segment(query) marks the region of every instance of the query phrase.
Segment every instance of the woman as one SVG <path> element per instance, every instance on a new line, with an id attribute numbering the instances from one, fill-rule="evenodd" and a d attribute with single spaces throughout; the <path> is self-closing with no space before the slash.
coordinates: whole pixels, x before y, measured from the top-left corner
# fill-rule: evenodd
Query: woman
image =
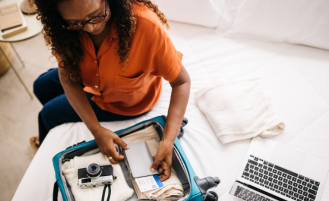
<path id="1" fill-rule="evenodd" d="M 34 93 L 44 106 L 39 115 L 39 137 L 31 138 L 31 144 L 37 148 L 42 142 L 50 129 L 63 123 L 83 121 L 93 135 L 97 144 L 102 152 L 108 157 L 112 163 L 116 163 L 125 157 L 117 152 L 114 145 L 117 144 L 124 149 L 129 148 L 115 133 L 101 126 L 98 121 L 114 121 L 131 119 L 142 115 L 151 110 L 160 97 L 162 82 L 162 78 L 170 82 L 172 89 L 171 98 L 163 138 L 159 146 L 151 171 L 158 169 L 162 175 L 160 180 L 165 181 L 169 176 L 172 159 L 173 145 L 185 112 L 190 92 L 190 79 L 188 73 L 182 65 L 182 54 L 176 50 L 163 26 L 169 27 L 166 18 L 150 0 L 35 0 L 39 15 L 38 16 L 44 26 L 43 31 L 47 45 L 51 45 L 52 53 L 58 59 L 59 69 L 52 69 L 38 78 L 34 84 Z"/>

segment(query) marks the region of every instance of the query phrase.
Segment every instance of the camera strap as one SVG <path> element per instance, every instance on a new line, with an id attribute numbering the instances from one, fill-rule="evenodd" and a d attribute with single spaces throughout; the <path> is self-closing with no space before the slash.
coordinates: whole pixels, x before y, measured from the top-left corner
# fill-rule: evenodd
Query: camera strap
<path id="1" fill-rule="evenodd" d="M 111 193 L 111 185 L 109 184 L 105 184 L 103 189 L 102 200 L 100 201 L 104 201 L 105 191 L 106 193 L 106 189 L 108 186 L 108 194 L 107 201 L 111 200 L 110 199 Z"/>

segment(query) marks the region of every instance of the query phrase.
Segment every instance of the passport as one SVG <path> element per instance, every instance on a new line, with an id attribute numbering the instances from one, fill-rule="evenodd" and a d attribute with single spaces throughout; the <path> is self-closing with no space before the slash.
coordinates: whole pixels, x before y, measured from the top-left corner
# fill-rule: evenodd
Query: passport
<path id="1" fill-rule="evenodd" d="M 133 179 L 154 175 L 159 174 L 157 170 L 153 172 L 150 171 L 151 165 L 153 164 L 153 160 L 149 150 L 145 141 L 139 141 L 141 142 L 131 143 L 128 144 L 129 148 L 128 150 L 122 150 L 125 157 L 125 162 L 131 175 Z"/>

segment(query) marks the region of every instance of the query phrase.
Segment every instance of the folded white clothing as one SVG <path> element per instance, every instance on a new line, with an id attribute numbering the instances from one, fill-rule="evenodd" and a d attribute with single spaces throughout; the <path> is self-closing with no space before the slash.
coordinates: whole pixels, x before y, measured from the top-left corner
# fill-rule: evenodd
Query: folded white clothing
<path id="1" fill-rule="evenodd" d="M 65 177 L 71 188 L 73 194 L 76 201 L 101 201 L 104 186 L 101 186 L 93 188 L 81 189 L 78 185 L 78 168 L 85 167 L 92 163 L 96 163 L 100 165 L 107 165 L 111 164 L 108 159 L 105 155 L 101 153 L 97 153 L 97 154 L 86 156 L 75 157 L 69 161 L 65 162 L 62 167 L 63 173 Z M 119 164 L 112 164 L 113 170 L 113 175 L 117 177 L 111 186 L 111 194 L 110 201 L 125 201 L 133 195 L 134 191 L 130 188 L 126 182 L 124 175 L 121 168 Z M 107 198 L 107 189 L 105 193 L 105 198 Z"/>
<path id="2" fill-rule="evenodd" d="M 285 126 L 284 122 L 277 116 L 272 105 L 270 96 L 268 92 L 264 90 L 263 85 L 260 78 L 254 77 L 248 77 L 250 78 L 239 79 L 229 78 L 224 81 L 217 82 L 200 90 L 196 94 L 196 102 L 201 111 L 204 113 L 211 125 L 220 141 L 224 144 L 230 142 L 252 138 L 259 135 L 262 137 L 269 137 L 280 134 L 284 130 Z"/>
<path id="3" fill-rule="evenodd" d="M 138 192 L 138 188 L 136 191 L 139 199 L 150 199 L 154 200 L 161 201 L 177 200 L 183 197 L 184 195 L 183 187 L 175 172 L 173 168 L 171 168 L 171 172 L 170 176 L 167 180 L 162 182 L 164 186 L 161 188 L 149 191 L 143 192 Z M 122 138 L 123 141 L 127 143 L 139 142 L 140 141 L 145 141 L 152 156 L 155 156 L 157 152 L 158 146 L 160 139 L 157 132 L 153 126 L 149 126 L 149 127 L 131 134 Z M 139 187 L 133 182 L 135 189 Z"/>

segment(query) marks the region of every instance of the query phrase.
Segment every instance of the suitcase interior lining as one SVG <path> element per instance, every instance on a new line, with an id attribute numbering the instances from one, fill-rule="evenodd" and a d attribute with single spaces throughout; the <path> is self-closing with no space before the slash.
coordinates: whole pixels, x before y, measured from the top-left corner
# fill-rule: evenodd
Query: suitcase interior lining
<path id="1" fill-rule="evenodd" d="M 176 173 L 183 186 L 185 196 L 181 199 L 179 200 L 182 200 L 188 196 L 190 192 L 190 185 L 189 180 L 185 172 L 184 168 L 181 164 L 182 162 L 177 155 L 174 150 L 172 166 Z M 83 147 L 68 153 L 63 156 L 62 157 L 62 163 L 74 158 L 76 156 L 83 156 L 92 155 L 100 152 L 99 148 L 98 148 L 97 144 L 93 144 L 85 147 Z M 122 137 L 143 129 L 151 125 L 155 128 L 159 135 L 160 139 L 162 139 L 163 130 L 162 125 L 155 121 L 149 121 L 142 124 L 138 125 L 134 127 L 130 128 L 119 134 L 120 137 Z M 134 189 L 128 171 L 128 169 L 124 161 L 120 161 L 120 165 L 123 171 L 126 181 L 130 188 Z M 71 191 L 71 189 L 69 185 L 66 181 L 64 176 L 62 176 L 63 181 L 66 185 L 69 192 L 74 201 L 74 197 Z M 138 199 L 136 194 L 135 191 L 132 197 L 127 200 L 129 201 L 137 201 Z"/>

